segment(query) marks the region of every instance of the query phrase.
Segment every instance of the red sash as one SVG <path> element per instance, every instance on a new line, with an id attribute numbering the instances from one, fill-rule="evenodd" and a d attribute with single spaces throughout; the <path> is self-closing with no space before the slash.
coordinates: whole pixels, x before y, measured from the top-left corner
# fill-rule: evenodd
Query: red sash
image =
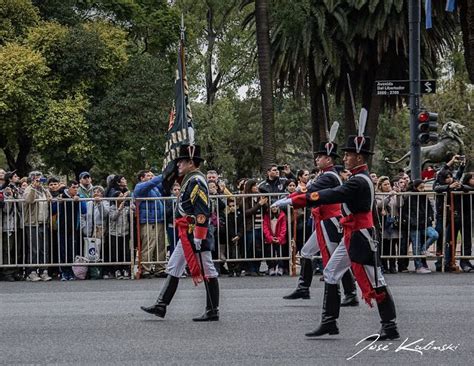
<path id="1" fill-rule="evenodd" d="M 343 227 L 344 233 L 344 243 L 349 254 L 350 242 L 353 232 L 374 227 L 373 226 L 373 219 L 371 211 L 355 214 L 351 214 L 341 219 L 340 222 Z M 364 265 L 352 262 L 351 265 L 352 270 L 358 284 L 362 292 L 362 297 L 369 306 L 372 307 L 372 299 L 375 299 L 377 303 L 381 303 L 385 297 L 385 293 L 377 294 L 369 279 L 365 270 Z M 375 272 L 379 268 L 374 268 Z"/>
<path id="2" fill-rule="evenodd" d="M 324 238 L 321 222 L 325 220 L 329 219 L 333 217 L 337 217 L 341 216 L 341 209 L 340 204 L 331 204 L 329 205 L 325 205 L 318 207 L 312 209 L 311 211 L 314 219 L 316 235 L 320 250 L 324 267 L 328 262 L 330 257 L 330 253 Z"/>
<path id="3" fill-rule="evenodd" d="M 178 235 L 181 242 L 186 261 L 189 267 L 194 284 L 197 285 L 204 280 L 196 257 L 196 253 L 194 253 L 193 247 L 189 239 L 188 234 L 188 229 L 191 222 L 185 217 L 177 218 L 175 222 L 178 229 Z M 192 220 L 191 218 L 188 219 Z"/>

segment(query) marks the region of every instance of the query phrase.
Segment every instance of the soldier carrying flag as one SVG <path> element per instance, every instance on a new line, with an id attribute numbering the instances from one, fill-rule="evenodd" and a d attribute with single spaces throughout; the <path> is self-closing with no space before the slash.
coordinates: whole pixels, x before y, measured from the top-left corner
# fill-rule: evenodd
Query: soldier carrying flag
<path id="1" fill-rule="evenodd" d="M 191 272 L 192 279 L 195 285 L 204 282 L 206 290 L 207 300 L 206 310 L 202 316 L 192 319 L 196 321 L 219 321 L 219 296 L 218 273 L 212 260 L 212 253 L 214 241 L 211 233 L 208 229 L 210 213 L 208 184 L 205 176 L 199 169 L 200 165 L 204 160 L 201 156 L 200 146 L 195 145 L 194 131 L 191 112 L 188 102 L 188 90 L 184 64 L 184 25 L 182 20 L 181 31 L 181 38 L 178 62 L 178 69 L 176 85 L 176 113 L 171 113 L 165 153 L 164 167 L 162 176 L 164 189 L 169 190 L 175 180 L 180 181 L 181 188 L 177 201 L 175 216 L 175 224 L 178 228 L 179 240 L 169 260 L 166 270 L 167 277 L 155 304 L 140 308 L 145 312 L 164 318 L 168 307 L 176 291 L 179 281 L 185 270 L 187 264 Z"/>

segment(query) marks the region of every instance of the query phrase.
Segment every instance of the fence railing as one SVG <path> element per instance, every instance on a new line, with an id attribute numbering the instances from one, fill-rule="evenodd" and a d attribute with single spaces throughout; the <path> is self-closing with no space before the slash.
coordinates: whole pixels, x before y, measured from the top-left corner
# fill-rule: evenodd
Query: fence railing
<path id="1" fill-rule="evenodd" d="M 82 265 L 104 267 L 108 269 L 127 268 L 137 274 L 154 271 L 162 272 L 178 240 L 178 236 L 174 224 L 175 198 L 137 199 L 128 197 L 122 198 L 39 200 L 27 204 L 23 199 L 2 201 L 2 209 L 0 252 L 0 268 L 29 268 L 68 267 L 73 266 L 78 256 L 85 258 L 89 261 Z M 214 246 L 213 257 L 218 264 L 227 263 L 228 270 L 237 272 L 243 269 L 251 272 L 258 271 L 261 261 L 266 261 L 270 268 L 280 268 L 286 272 L 295 269 L 296 255 L 313 231 L 311 209 L 295 209 L 289 207 L 281 212 L 271 212 L 270 204 L 283 195 L 277 194 L 227 195 L 210 196 L 211 213 L 209 229 Z M 472 259 L 473 219 L 473 193 L 453 193 L 449 195 L 436 195 L 432 192 L 422 193 L 376 193 L 376 226 L 379 237 L 380 254 L 383 261 L 395 260 L 402 261 L 432 259 L 441 259 L 453 264 L 456 258 Z"/>

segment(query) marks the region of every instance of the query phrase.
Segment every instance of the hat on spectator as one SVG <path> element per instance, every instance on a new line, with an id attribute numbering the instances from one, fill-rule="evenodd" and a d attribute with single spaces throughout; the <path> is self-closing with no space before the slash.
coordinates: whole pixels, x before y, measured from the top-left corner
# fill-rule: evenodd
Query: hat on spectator
<path id="1" fill-rule="evenodd" d="M 41 176 L 43 175 L 41 171 L 31 171 L 28 176 L 31 179 L 36 177 Z"/>
<path id="2" fill-rule="evenodd" d="M 199 162 L 205 161 L 204 160 L 201 156 L 201 147 L 198 145 L 192 145 L 184 144 L 180 146 L 178 156 L 174 159 L 176 163 L 180 160 L 193 160 Z"/>
<path id="3" fill-rule="evenodd" d="M 7 180 L 10 181 L 12 177 L 16 174 L 16 170 L 12 170 L 14 171 L 7 172 L 4 174 L 4 178 L 7 182 Z"/>
<path id="4" fill-rule="evenodd" d="M 79 179 L 82 179 L 86 177 L 91 177 L 90 173 L 86 171 L 82 172 L 79 175 Z"/>

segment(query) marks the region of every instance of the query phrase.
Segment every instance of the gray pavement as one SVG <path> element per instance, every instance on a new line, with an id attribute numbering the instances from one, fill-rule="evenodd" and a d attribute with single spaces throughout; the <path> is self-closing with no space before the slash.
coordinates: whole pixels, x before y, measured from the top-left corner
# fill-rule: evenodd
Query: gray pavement
<path id="1" fill-rule="evenodd" d="M 385 350 L 366 349 L 350 360 L 346 360 L 370 343 L 366 342 L 356 345 L 361 339 L 379 330 L 377 310 L 362 304 L 357 308 L 342 309 L 339 324 L 341 335 L 310 339 L 303 335 L 317 326 L 320 317 L 323 285 L 314 277 L 311 300 L 288 301 L 281 298 L 294 288 L 296 279 L 288 277 L 277 278 L 271 277 L 221 278 L 221 322 L 193 323 L 190 318 L 203 312 L 205 300 L 204 287 L 195 288 L 189 279 L 182 280 L 164 321 L 139 310 L 140 305 L 153 303 L 163 280 L 120 281 L 114 280 L 35 283 L 0 283 L 0 364 L 55 364 L 120 365 L 124 364 L 173 365 L 335 365 L 343 364 L 396 365 L 406 364 L 469 365 L 474 359 L 474 308 L 474 274 L 433 274 L 429 275 L 401 274 L 387 276 L 397 307 L 401 341 L 376 343 Z M 405 349 L 396 351 L 406 338 L 406 348 L 424 347 L 423 354 Z M 452 344 L 453 350 L 442 351 L 433 347 Z"/>

